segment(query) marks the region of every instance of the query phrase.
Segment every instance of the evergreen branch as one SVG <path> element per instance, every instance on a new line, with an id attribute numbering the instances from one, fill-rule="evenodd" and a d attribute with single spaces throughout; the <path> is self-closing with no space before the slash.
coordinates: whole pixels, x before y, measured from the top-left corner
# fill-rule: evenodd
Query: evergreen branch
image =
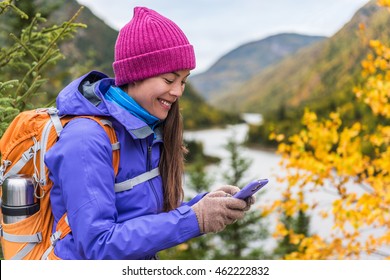
<path id="1" fill-rule="evenodd" d="M 6 65 L 14 58 L 13 54 L 16 53 L 18 53 L 22 47 L 19 45 L 15 46 L 15 44 L 13 47 L 8 49 L 9 50 L 1 49 L 0 54 L 0 68 L 4 67 Z"/>
<path id="2" fill-rule="evenodd" d="M 40 14 L 39 13 L 37 14 L 36 15 L 31 22 L 27 30 L 28 30 L 28 34 L 27 36 L 28 40 L 31 40 L 31 35 L 33 30 L 33 26 L 38 22 L 38 17 L 40 17 Z"/>
<path id="3" fill-rule="evenodd" d="M 7 1 L 0 2 L 0 15 L 4 13 L 7 9 L 8 8 L 12 8 L 16 13 L 20 15 L 20 17 L 24 19 L 28 19 L 28 15 L 18 8 L 13 4 L 10 3 L 14 0 L 9 0 Z"/>
<path id="4" fill-rule="evenodd" d="M 53 26 L 45 28 L 43 28 L 41 32 L 44 33 L 50 33 L 54 31 L 59 30 L 64 27 L 63 26 L 63 25 L 60 26 L 54 25 Z"/>
<path id="5" fill-rule="evenodd" d="M 64 23 L 60 26 L 55 25 L 47 28 L 42 29 L 42 33 L 49 33 L 60 29 L 63 28 L 66 23 Z M 72 23 L 72 27 L 79 28 L 86 28 L 87 26 L 86 24 L 80 23 Z"/>
<path id="6" fill-rule="evenodd" d="M 41 62 L 47 60 L 47 59 L 51 53 L 50 52 L 54 47 L 56 43 L 60 40 L 64 33 L 72 26 L 72 22 L 76 19 L 84 7 L 82 6 L 71 19 L 67 22 L 66 23 L 61 31 L 50 43 L 46 49 L 46 50 L 42 55 L 39 61 L 26 73 L 18 87 L 16 91 L 15 92 L 15 98 L 19 95 L 22 89 L 22 87 L 25 83 L 28 77 L 34 72 L 38 69 L 38 72 L 41 65 L 40 61 Z"/>
<path id="7" fill-rule="evenodd" d="M 34 60 L 34 61 L 38 61 L 38 59 L 30 50 L 23 42 L 12 33 L 11 32 L 10 37 L 23 47 L 26 51 Z"/>
<path id="8" fill-rule="evenodd" d="M 56 42 L 60 40 L 60 39 L 67 30 L 72 26 L 72 22 L 76 19 L 84 8 L 82 5 L 77 12 L 75 14 L 68 22 L 64 23 L 64 26 L 60 33 L 54 38 L 46 50 L 42 55 L 42 57 L 45 57 L 53 46 L 54 46 Z"/>
<path id="9" fill-rule="evenodd" d="M 0 93 L 5 90 L 9 88 L 12 88 L 20 81 L 16 80 L 11 80 L 4 82 L 0 82 Z"/>
<path id="10" fill-rule="evenodd" d="M 40 87 L 40 84 L 37 83 L 39 82 L 41 77 L 40 75 L 36 75 L 33 80 L 31 84 L 28 89 L 23 96 L 17 98 L 16 100 L 16 104 L 20 104 L 29 96 Z"/>

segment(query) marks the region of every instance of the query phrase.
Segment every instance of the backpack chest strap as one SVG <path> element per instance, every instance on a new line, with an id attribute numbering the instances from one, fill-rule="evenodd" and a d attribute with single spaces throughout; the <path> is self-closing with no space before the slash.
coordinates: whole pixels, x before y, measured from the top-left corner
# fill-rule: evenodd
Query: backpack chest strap
<path id="1" fill-rule="evenodd" d="M 10 242 L 17 243 L 27 243 L 22 249 L 11 258 L 11 260 L 22 260 L 25 256 L 29 254 L 34 247 L 38 244 L 42 242 L 42 233 L 40 232 L 30 235 L 26 235 L 10 234 L 3 231 L 3 228 L 0 229 L 1 237 Z"/>
<path id="2" fill-rule="evenodd" d="M 118 183 L 115 184 L 114 189 L 116 193 L 121 192 L 132 189 L 135 186 L 142 183 L 152 179 L 160 175 L 158 167 L 147 172 L 141 174 L 131 179 Z"/>
<path id="3" fill-rule="evenodd" d="M 56 246 L 57 241 L 63 238 L 68 234 L 71 232 L 71 231 L 68 220 L 67 214 L 65 213 L 58 222 L 56 227 L 56 231 L 51 235 L 50 239 L 51 245 L 43 254 L 41 259 L 44 260 L 48 259 L 48 257 L 52 250 L 54 250 L 55 244 Z"/>

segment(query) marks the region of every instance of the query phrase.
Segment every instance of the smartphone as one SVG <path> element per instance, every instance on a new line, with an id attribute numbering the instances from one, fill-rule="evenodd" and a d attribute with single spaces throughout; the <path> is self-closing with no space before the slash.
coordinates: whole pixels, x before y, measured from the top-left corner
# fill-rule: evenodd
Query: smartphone
<path id="1" fill-rule="evenodd" d="M 233 196 L 234 197 L 239 199 L 243 199 L 243 200 L 251 196 L 258 191 L 268 183 L 268 179 L 260 179 L 251 182 L 248 184 Z"/>

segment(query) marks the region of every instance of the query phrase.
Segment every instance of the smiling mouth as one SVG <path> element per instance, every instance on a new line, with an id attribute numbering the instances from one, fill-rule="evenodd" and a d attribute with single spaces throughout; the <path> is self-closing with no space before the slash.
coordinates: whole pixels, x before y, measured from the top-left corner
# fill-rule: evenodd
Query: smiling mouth
<path id="1" fill-rule="evenodd" d="M 161 104 L 168 109 L 170 109 L 173 103 L 174 102 L 170 102 L 166 100 L 162 99 L 158 99 L 158 100 L 160 103 Z"/>

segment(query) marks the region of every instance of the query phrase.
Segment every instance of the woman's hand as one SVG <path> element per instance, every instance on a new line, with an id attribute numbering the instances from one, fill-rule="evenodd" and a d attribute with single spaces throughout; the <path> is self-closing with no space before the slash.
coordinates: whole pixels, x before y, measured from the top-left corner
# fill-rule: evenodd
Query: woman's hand
<path id="1" fill-rule="evenodd" d="M 196 215 L 199 225 L 201 233 L 208 233 L 212 232 L 215 233 L 223 230 L 227 225 L 231 224 L 236 221 L 243 218 L 247 207 L 247 203 L 243 200 L 231 197 L 231 194 L 226 192 L 222 190 L 218 190 L 209 193 L 198 202 L 194 205 L 192 207 Z"/>
<path id="2" fill-rule="evenodd" d="M 237 193 L 240 189 L 238 187 L 230 185 L 225 185 L 215 190 L 218 191 L 223 191 L 228 194 L 232 196 Z M 247 205 L 244 209 L 244 211 L 248 211 L 251 207 L 256 201 L 256 198 L 253 196 L 251 196 L 246 199 L 245 198 L 245 203 L 246 201 Z"/>

